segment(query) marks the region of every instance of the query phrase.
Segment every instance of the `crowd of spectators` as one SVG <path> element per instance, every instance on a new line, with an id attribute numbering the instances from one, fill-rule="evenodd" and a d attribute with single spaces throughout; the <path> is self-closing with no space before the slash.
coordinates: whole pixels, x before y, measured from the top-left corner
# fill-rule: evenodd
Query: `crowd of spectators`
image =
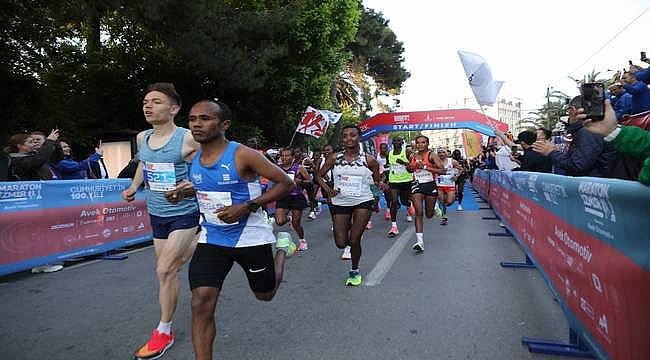
<path id="1" fill-rule="evenodd" d="M 561 118 L 562 132 L 552 133 L 547 129 L 525 130 L 519 133 L 516 138 L 495 129 L 495 133 L 500 140 L 497 144 L 492 143 L 483 148 L 483 153 L 471 160 L 472 168 L 497 169 L 512 171 L 527 171 L 557 174 L 571 176 L 585 176 L 636 180 L 650 186 L 650 131 L 650 72 L 650 68 L 632 64 L 628 70 L 618 73 L 608 82 L 605 105 L 605 119 L 598 121 L 587 118 L 582 107 L 582 95 L 575 96 L 566 106 L 566 115 Z"/>

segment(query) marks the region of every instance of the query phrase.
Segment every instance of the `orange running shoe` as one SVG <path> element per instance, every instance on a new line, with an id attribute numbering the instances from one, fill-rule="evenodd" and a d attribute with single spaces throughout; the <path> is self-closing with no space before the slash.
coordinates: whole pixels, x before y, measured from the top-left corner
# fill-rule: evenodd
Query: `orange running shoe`
<path id="1" fill-rule="evenodd" d="M 137 359 L 143 359 L 150 360 L 157 359 L 163 356 L 166 351 L 171 348 L 174 342 L 173 331 L 168 335 L 160 332 L 156 329 L 147 343 L 146 343 L 134 354 Z"/>

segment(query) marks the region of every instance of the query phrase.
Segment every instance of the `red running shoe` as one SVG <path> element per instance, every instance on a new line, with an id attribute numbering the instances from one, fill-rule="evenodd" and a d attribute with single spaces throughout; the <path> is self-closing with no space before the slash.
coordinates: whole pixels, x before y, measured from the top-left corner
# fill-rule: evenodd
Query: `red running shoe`
<path id="1" fill-rule="evenodd" d="M 174 342 L 173 331 L 168 335 L 160 332 L 156 329 L 147 343 L 146 343 L 134 354 L 137 359 L 145 359 L 150 360 L 157 359 L 163 356 L 166 351 L 171 348 Z"/>

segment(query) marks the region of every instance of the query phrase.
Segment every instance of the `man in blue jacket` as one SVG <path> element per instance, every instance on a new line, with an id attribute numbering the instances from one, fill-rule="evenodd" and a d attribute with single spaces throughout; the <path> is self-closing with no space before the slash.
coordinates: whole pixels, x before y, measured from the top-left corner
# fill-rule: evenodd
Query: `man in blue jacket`
<path id="1" fill-rule="evenodd" d="M 610 177 L 613 164 L 615 160 L 616 152 L 611 144 L 605 142 L 602 138 L 595 135 L 583 127 L 582 120 L 577 117 L 577 109 L 571 106 L 568 111 L 569 113 L 569 122 L 566 127 L 566 131 L 573 136 L 573 140 L 567 152 L 561 152 L 557 150 L 554 143 L 545 140 L 537 141 L 533 144 L 533 149 L 542 154 L 550 157 L 554 164 L 566 171 L 566 175 L 571 176 L 579 176 Z"/>
<path id="2" fill-rule="evenodd" d="M 650 89 L 646 83 L 639 81 L 633 72 L 625 72 L 622 76 L 623 86 L 626 91 L 632 95 L 631 104 L 631 110 L 632 114 L 638 114 L 650 110 Z"/>
<path id="3" fill-rule="evenodd" d="M 624 90 L 623 83 L 617 82 L 610 85 L 608 89 L 611 95 L 610 98 L 611 103 L 616 115 L 617 120 L 620 121 L 623 117 L 623 116 L 632 114 L 631 107 L 631 102 L 632 96 Z"/>

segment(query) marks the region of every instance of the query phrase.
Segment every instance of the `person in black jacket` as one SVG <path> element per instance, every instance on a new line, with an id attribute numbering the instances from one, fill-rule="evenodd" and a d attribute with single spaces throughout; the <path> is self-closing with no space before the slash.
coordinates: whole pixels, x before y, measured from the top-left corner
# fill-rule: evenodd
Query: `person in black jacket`
<path id="1" fill-rule="evenodd" d="M 547 157 L 533 151 L 532 145 L 537 141 L 537 134 L 530 130 L 525 130 L 518 134 L 517 140 L 513 142 L 519 145 L 524 149 L 524 154 L 517 159 L 520 163 L 520 167 L 513 169 L 513 171 L 523 171 L 547 173 L 552 173 L 552 161 Z"/>
<path id="2" fill-rule="evenodd" d="M 552 142 L 544 140 L 538 141 L 533 144 L 533 149 L 537 152 L 551 158 L 554 164 L 566 171 L 566 175 L 573 176 L 610 177 L 611 172 L 616 156 L 616 152 L 612 145 L 607 143 L 601 138 L 593 134 L 583 127 L 582 120 L 577 117 L 577 107 L 569 107 L 568 111 L 569 115 L 569 120 L 565 130 L 574 137 L 567 152 L 562 152 L 558 151 Z"/>
<path id="3" fill-rule="evenodd" d="M 30 134 L 17 134 L 12 136 L 8 141 L 8 145 L 5 149 L 10 158 L 9 173 L 10 181 L 50 180 L 56 177 L 49 166 L 48 163 L 57 145 L 57 141 L 59 136 L 59 129 L 53 130 L 39 149 L 35 149 L 33 140 Z"/>

